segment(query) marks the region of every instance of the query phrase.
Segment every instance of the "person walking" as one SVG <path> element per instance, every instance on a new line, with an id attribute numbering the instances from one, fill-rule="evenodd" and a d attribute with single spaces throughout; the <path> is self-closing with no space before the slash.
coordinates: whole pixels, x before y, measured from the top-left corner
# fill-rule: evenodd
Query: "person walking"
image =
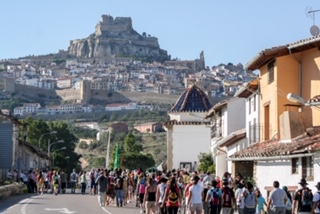
<path id="1" fill-rule="evenodd" d="M 243 192 L 242 195 L 244 202 L 244 214 L 254 214 L 256 213 L 257 199 L 256 194 L 254 192 L 254 187 L 252 183 L 248 181 L 245 186 L 246 187 Z"/>
<path id="2" fill-rule="evenodd" d="M 52 179 L 53 187 L 53 193 L 54 195 L 58 195 L 59 180 L 59 176 L 57 172 L 58 171 L 53 171 Z"/>
<path id="3" fill-rule="evenodd" d="M 203 187 L 199 183 L 200 178 L 198 176 L 194 176 L 193 181 L 193 183 L 189 190 L 189 195 L 190 199 L 188 202 L 187 206 L 188 206 L 191 213 L 192 214 L 196 213 L 197 214 L 201 214 L 203 209 L 202 198 L 204 198 L 204 194 Z"/>
<path id="4" fill-rule="evenodd" d="M 81 194 L 83 194 L 84 196 L 86 189 L 87 182 L 86 175 L 86 171 L 83 171 L 83 172 L 80 176 L 81 192 Z"/>
<path id="5" fill-rule="evenodd" d="M 115 186 L 116 202 L 116 206 L 118 207 L 122 207 L 123 205 L 123 179 L 120 175 L 120 171 L 118 171 L 115 177 Z"/>
<path id="6" fill-rule="evenodd" d="M 105 202 L 107 187 L 107 181 L 108 181 L 105 175 L 105 171 L 103 170 L 101 170 L 99 174 L 99 175 L 95 181 L 98 185 L 98 197 L 101 208 L 103 206 L 105 206 Z"/>
<path id="7" fill-rule="evenodd" d="M 222 193 L 221 189 L 217 188 L 217 182 L 216 180 L 212 180 L 211 184 L 212 186 L 212 188 L 208 190 L 205 201 L 208 203 L 209 207 L 209 213 L 212 214 L 219 214 L 221 209 L 221 201 Z"/>
<path id="8" fill-rule="evenodd" d="M 182 198 L 179 187 L 178 186 L 175 177 L 170 177 L 169 183 L 165 191 L 164 200 L 165 202 L 166 200 L 167 213 L 170 214 L 177 214 L 178 212 L 179 206 L 180 208 Z M 162 208 L 165 206 L 163 202 L 161 205 L 161 209 Z"/>
<path id="9" fill-rule="evenodd" d="M 66 175 L 65 170 L 61 170 L 60 176 L 60 180 L 62 193 L 65 193 L 66 191 L 67 177 L 67 173 Z"/>
<path id="10" fill-rule="evenodd" d="M 144 213 L 144 199 L 146 184 L 146 180 L 144 174 L 145 173 L 141 173 L 139 176 L 139 180 L 137 182 L 137 197 L 139 201 L 140 207 L 140 213 Z"/>
<path id="11" fill-rule="evenodd" d="M 236 204 L 235 196 L 234 191 L 230 188 L 228 187 L 229 183 L 228 179 L 223 179 L 222 184 L 222 198 L 221 202 L 222 206 L 221 207 L 221 214 L 231 214 L 233 210 L 232 209 L 234 205 L 235 210 L 237 209 Z"/>
<path id="12" fill-rule="evenodd" d="M 160 210 L 160 214 L 167 214 L 166 203 L 165 198 L 164 200 L 165 191 L 167 187 L 167 184 L 168 178 L 164 176 L 161 176 L 163 177 L 159 180 L 160 184 L 159 183 L 157 187 L 156 200 L 156 208 L 159 208 Z M 163 204 L 165 206 L 160 206 Z"/>
<path id="13" fill-rule="evenodd" d="M 43 195 L 44 191 L 44 177 L 42 173 L 42 171 L 40 171 L 37 178 L 38 194 L 39 194 Z"/>
<path id="14" fill-rule="evenodd" d="M 313 213 L 318 214 L 320 213 L 320 182 L 318 182 L 317 185 L 314 186 L 316 187 L 317 191 L 313 193 L 313 204 L 312 209 Z"/>
<path id="15" fill-rule="evenodd" d="M 312 213 L 312 206 L 313 196 L 312 192 L 307 186 L 308 184 L 304 178 L 302 179 L 301 179 L 299 183 L 301 186 L 301 188 L 296 191 L 294 195 L 294 197 L 292 209 L 293 214 L 296 210 L 297 208 L 297 213 L 299 214 L 303 214 Z"/>
<path id="16" fill-rule="evenodd" d="M 245 180 L 243 179 L 241 179 L 237 184 L 238 187 L 235 193 L 236 205 L 237 209 L 239 214 L 244 214 L 244 205 L 245 207 L 244 201 L 244 197 L 243 199 L 242 194 L 245 188 Z"/>
<path id="17" fill-rule="evenodd" d="M 209 190 L 212 183 L 213 178 L 212 177 L 210 172 L 207 172 L 205 178 L 204 176 L 202 183 L 203 181 L 204 195 L 206 197 L 208 190 Z M 208 202 L 207 202 L 204 197 L 203 204 L 203 206 L 204 214 L 208 214 L 209 212 L 209 206 Z"/>
<path id="18" fill-rule="evenodd" d="M 285 191 L 279 188 L 280 185 L 278 181 L 274 181 L 273 184 L 274 189 L 270 192 L 269 198 L 267 204 L 267 211 L 272 214 L 285 214 L 286 212 L 286 208 L 287 196 Z"/>
<path id="19" fill-rule="evenodd" d="M 123 204 L 126 205 L 128 201 L 128 179 L 127 172 L 125 171 L 123 171 L 121 175 L 121 176 L 123 180 Z"/>
<path id="20" fill-rule="evenodd" d="M 264 206 L 268 206 L 267 205 L 265 198 L 262 195 L 259 189 L 256 189 L 255 192 L 257 200 L 256 213 L 259 214 L 264 214 L 265 208 L 264 210 Z"/>
<path id="21" fill-rule="evenodd" d="M 156 205 L 155 207 L 156 197 L 157 187 L 158 186 L 154 185 L 154 181 L 150 176 L 147 181 L 147 186 L 145 192 L 144 198 L 146 211 L 146 214 L 150 214 L 152 209 L 152 213 L 156 213 Z"/>
<path id="22" fill-rule="evenodd" d="M 70 181 L 71 189 L 71 193 L 75 193 L 77 181 L 78 179 L 78 174 L 76 173 L 76 169 L 73 169 L 73 171 L 70 175 Z"/>
<path id="23" fill-rule="evenodd" d="M 286 214 L 291 214 L 292 212 L 292 197 L 289 191 L 288 190 L 287 186 L 283 186 L 282 188 L 286 193 L 287 197 L 286 208 Z"/>

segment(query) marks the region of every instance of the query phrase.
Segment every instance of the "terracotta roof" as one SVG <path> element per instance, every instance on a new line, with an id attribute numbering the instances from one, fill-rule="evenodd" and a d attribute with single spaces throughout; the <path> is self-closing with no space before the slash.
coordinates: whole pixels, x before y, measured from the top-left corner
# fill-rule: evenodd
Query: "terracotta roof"
<path id="1" fill-rule="evenodd" d="M 174 105 L 169 111 L 170 112 L 202 112 L 209 111 L 209 110 L 212 106 L 206 94 L 198 87 L 194 84 L 189 88 L 183 92 L 183 93 L 178 99 Z"/>
<path id="2" fill-rule="evenodd" d="M 180 121 L 180 122 L 176 120 L 172 120 L 165 122 L 164 125 L 210 125 L 210 122 L 203 122 L 187 121 Z"/>
<path id="3" fill-rule="evenodd" d="M 254 93 L 258 91 L 259 87 L 259 84 L 258 79 L 256 79 L 252 81 L 247 83 L 241 88 L 238 90 L 234 96 L 235 97 L 247 98 Z"/>
<path id="4" fill-rule="evenodd" d="M 271 157 L 284 156 L 298 154 L 303 154 L 316 151 L 320 149 L 320 129 L 317 127 L 310 129 L 308 129 L 306 133 L 292 140 L 292 142 L 287 143 L 283 143 L 278 140 L 270 140 L 254 144 L 242 150 L 235 153 L 228 158 L 232 159 L 247 159 L 260 157 L 259 158 Z"/>
<path id="5" fill-rule="evenodd" d="M 246 64 L 245 69 L 251 71 L 256 70 L 260 68 L 272 60 L 276 57 L 284 56 L 293 53 L 301 52 L 307 50 L 317 47 L 320 47 L 320 35 L 318 35 L 313 37 L 305 39 L 300 40 L 292 43 L 280 46 L 269 48 L 264 50 L 260 52 L 255 56 Z"/>

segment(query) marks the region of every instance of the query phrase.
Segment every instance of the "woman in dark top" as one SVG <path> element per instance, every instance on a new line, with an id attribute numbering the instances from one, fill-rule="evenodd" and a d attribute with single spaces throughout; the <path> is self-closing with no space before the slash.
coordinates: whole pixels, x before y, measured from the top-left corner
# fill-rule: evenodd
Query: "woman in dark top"
<path id="1" fill-rule="evenodd" d="M 152 213 L 156 213 L 155 205 L 156 197 L 157 186 L 152 184 L 154 184 L 152 177 L 148 178 L 147 185 L 145 192 L 144 198 L 146 211 L 146 214 L 150 214 L 151 213 L 150 211 L 152 210 Z"/>

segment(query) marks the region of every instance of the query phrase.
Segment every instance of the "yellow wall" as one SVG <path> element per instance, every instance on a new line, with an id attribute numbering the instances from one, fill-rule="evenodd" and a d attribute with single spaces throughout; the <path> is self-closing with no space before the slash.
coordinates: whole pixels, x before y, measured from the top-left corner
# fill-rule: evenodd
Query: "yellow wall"
<path id="1" fill-rule="evenodd" d="M 294 93 L 299 95 L 299 64 L 295 58 L 291 55 L 281 57 L 277 57 L 275 62 L 274 75 L 274 81 L 268 85 L 268 64 L 260 68 L 260 83 L 261 95 L 260 110 L 260 123 L 265 126 L 265 115 L 265 105 L 269 104 L 269 122 L 270 128 L 264 130 L 269 132 L 269 139 L 273 137 L 278 132 L 278 139 L 281 139 L 279 127 L 280 127 L 279 121 L 279 117 L 284 111 L 293 110 L 295 109 L 286 109 L 285 104 L 293 104 L 292 102 L 288 101 L 286 97 L 288 93 Z M 311 50 L 295 54 L 295 57 L 302 62 L 302 97 L 307 100 L 317 95 L 320 95 L 320 51 L 316 48 Z M 313 126 L 320 125 L 320 108 L 312 108 L 313 118 Z M 265 136 L 263 132 L 261 136 Z"/>
<path id="2" fill-rule="evenodd" d="M 317 49 L 319 48 L 315 48 L 310 50 L 303 53 L 302 58 L 302 70 L 303 74 L 302 83 L 303 87 L 302 93 L 302 97 L 306 100 L 312 98 L 317 95 L 320 95 L 320 51 Z M 319 126 L 320 124 L 320 108 L 312 107 L 313 125 L 315 126 Z"/>

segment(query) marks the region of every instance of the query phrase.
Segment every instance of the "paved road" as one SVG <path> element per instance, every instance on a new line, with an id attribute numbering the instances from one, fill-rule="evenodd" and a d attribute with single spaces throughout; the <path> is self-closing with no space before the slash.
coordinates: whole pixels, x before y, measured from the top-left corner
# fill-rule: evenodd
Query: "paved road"
<path id="1" fill-rule="evenodd" d="M 105 207 L 100 207 L 98 201 L 98 195 L 90 195 L 88 194 L 82 195 L 78 193 L 74 194 L 70 194 L 70 190 L 68 190 L 66 194 L 60 194 L 57 196 L 50 194 L 39 195 L 35 194 L 29 194 L 21 196 L 16 196 L 5 199 L 0 201 L 0 213 L 9 214 L 33 214 L 37 213 L 42 214 L 80 214 L 96 213 L 109 214 L 139 214 L 140 210 L 134 206 L 134 203 L 130 203 L 125 206 L 121 207 L 117 207 L 113 204 Z"/>

